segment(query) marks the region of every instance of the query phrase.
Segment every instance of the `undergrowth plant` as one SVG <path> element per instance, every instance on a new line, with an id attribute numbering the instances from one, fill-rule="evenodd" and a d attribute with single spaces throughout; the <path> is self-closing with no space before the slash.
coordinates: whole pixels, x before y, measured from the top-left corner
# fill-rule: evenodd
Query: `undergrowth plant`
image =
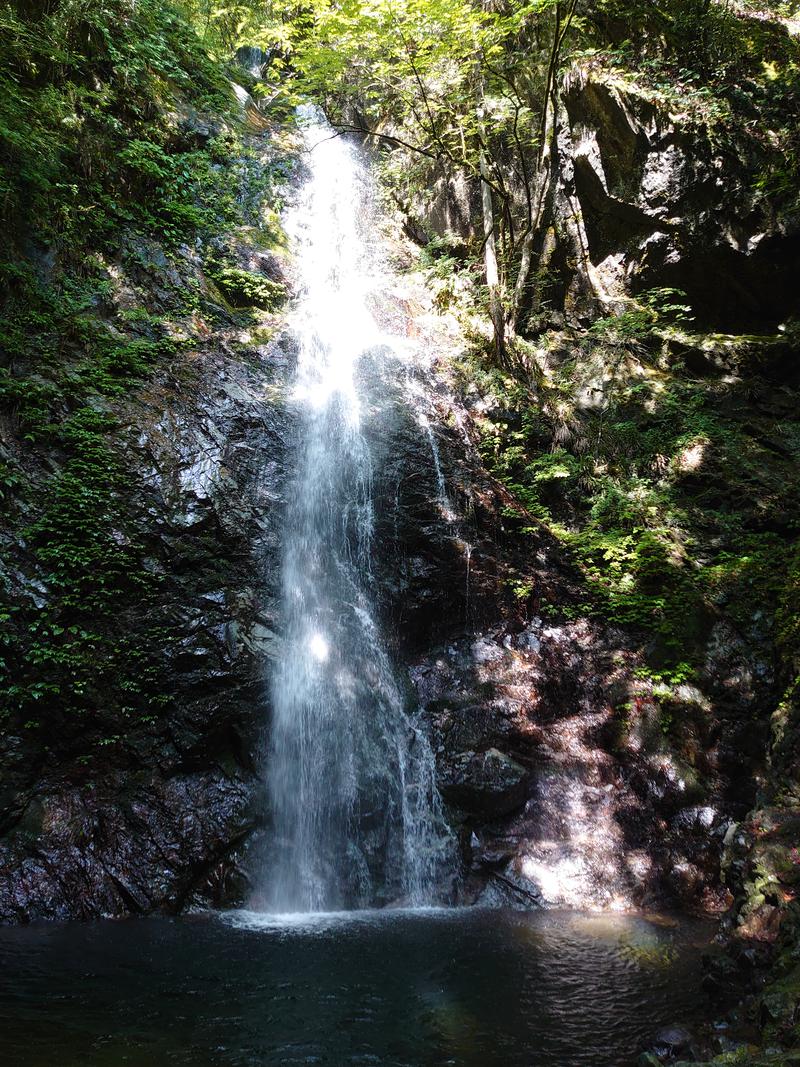
<path id="1" fill-rule="evenodd" d="M 754 605 L 759 605 L 766 634 L 773 626 L 789 630 L 786 611 L 772 621 L 785 590 L 800 513 L 797 485 L 790 471 L 800 459 L 799 425 L 756 407 L 744 381 L 728 385 L 692 379 L 677 360 L 670 366 L 651 366 L 645 376 L 613 382 L 600 406 L 578 406 L 574 378 L 597 348 L 601 361 L 607 333 L 601 329 L 572 363 L 567 361 L 529 387 L 481 364 L 480 389 L 493 399 L 479 419 L 483 460 L 514 495 L 524 511 L 508 506 L 505 517 L 535 537 L 542 526 L 526 526 L 525 514 L 533 517 L 560 541 L 584 581 L 585 601 L 556 606 L 561 615 L 592 613 L 608 622 L 639 628 L 646 633 L 651 676 L 672 676 L 699 665 L 708 629 L 722 617 L 745 633 L 754 631 Z M 792 451 L 778 456 L 761 442 L 777 432 Z M 636 342 L 616 336 L 611 341 L 637 353 Z M 462 373 L 474 381 L 476 355 Z M 521 575 L 516 584 L 523 591 L 529 587 Z"/>

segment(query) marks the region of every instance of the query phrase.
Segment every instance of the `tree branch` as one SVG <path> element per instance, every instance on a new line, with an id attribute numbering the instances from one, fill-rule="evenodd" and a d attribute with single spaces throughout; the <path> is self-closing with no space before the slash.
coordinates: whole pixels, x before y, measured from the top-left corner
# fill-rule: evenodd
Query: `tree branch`
<path id="1" fill-rule="evenodd" d="M 331 137 L 341 136 L 345 133 L 353 132 L 372 137 L 397 145 L 424 157 L 440 163 L 440 155 L 434 152 L 408 142 L 392 135 L 384 134 L 352 124 L 344 124 L 336 123 L 332 125 L 338 130 Z"/>

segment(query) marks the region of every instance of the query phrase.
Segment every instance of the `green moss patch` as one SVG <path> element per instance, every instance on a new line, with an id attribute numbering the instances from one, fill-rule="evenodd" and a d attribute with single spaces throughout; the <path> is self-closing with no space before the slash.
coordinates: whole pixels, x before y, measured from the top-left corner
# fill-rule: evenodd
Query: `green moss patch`
<path id="1" fill-rule="evenodd" d="M 697 377 L 667 344 L 605 343 L 590 336 L 563 338 L 550 334 L 530 355 L 533 372 L 527 382 L 489 369 L 476 357 L 462 367 L 466 387 L 475 380 L 491 400 L 478 420 L 484 462 L 518 499 L 521 509 L 509 508 L 507 518 L 525 532 L 525 513 L 539 520 L 562 544 L 584 579 L 585 602 L 557 606 L 560 611 L 596 614 L 609 621 L 643 628 L 657 639 L 650 652 L 653 670 L 672 672 L 698 661 L 708 629 L 717 619 L 728 618 L 735 626 L 774 637 L 776 613 L 798 583 L 792 577 L 800 517 L 800 491 L 795 474 L 800 462 L 800 427 L 793 388 L 760 376 L 762 346 L 752 344 L 739 351 L 747 372 L 732 378 Z M 779 628 L 793 641 L 795 615 L 788 606 L 779 612 Z M 524 594 L 525 576 L 517 582 Z"/>

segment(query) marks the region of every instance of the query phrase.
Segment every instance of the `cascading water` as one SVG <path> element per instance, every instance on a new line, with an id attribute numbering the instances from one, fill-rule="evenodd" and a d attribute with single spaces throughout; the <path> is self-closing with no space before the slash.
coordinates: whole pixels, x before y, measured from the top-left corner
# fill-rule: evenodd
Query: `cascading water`
<path id="1" fill-rule="evenodd" d="M 454 539 L 465 560 L 465 622 L 469 624 L 470 612 L 470 586 L 471 564 L 473 546 L 462 537 L 462 525 L 452 504 L 445 480 L 438 443 L 430 420 L 421 406 L 417 408 L 417 421 L 426 436 L 429 446 L 436 479 L 438 504 L 442 516 L 448 524 L 452 524 L 457 535 Z M 423 390 L 419 382 L 413 378 L 408 378 L 407 391 L 411 398 L 418 399 Z"/>
<path id="2" fill-rule="evenodd" d="M 271 682 L 273 716 L 266 772 L 273 830 L 259 900 L 270 911 L 313 911 L 370 906 L 396 900 L 415 905 L 434 903 L 448 863 L 450 841 L 435 784 L 433 759 L 427 740 L 406 710 L 375 616 L 371 593 L 373 533 L 372 459 L 361 425 L 368 417 L 370 382 L 391 353 L 367 306 L 372 276 L 366 242 L 360 230 L 368 186 L 354 148 L 332 134 L 319 115 L 309 109 L 301 117 L 309 150 L 310 178 L 287 224 L 296 246 L 300 294 L 292 324 L 299 350 L 294 397 L 298 415 L 297 473 L 286 512 L 282 583 L 284 648 Z"/>

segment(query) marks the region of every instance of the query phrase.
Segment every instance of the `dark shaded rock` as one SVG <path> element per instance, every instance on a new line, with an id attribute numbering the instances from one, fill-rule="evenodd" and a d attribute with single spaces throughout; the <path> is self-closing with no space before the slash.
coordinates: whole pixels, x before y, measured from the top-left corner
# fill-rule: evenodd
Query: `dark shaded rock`
<path id="1" fill-rule="evenodd" d="M 517 809 L 525 802 L 529 777 L 526 769 L 499 750 L 493 748 L 483 753 L 464 753 L 452 761 L 444 770 L 440 783 L 442 794 L 448 801 L 468 811 L 490 816 L 507 814 Z"/>
<path id="2" fill-rule="evenodd" d="M 721 153 L 704 131 L 681 126 L 637 93 L 596 79 L 585 73 L 574 73 L 564 97 L 572 144 L 564 143 L 561 173 L 572 178 L 593 268 L 607 300 L 628 288 L 635 293 L 662 286 L 686 292 L 698 323 L 706 328 L 745 332 L 772 332 L 800 307 L 794 282 L 800 263 L 800 232 L 795 223 L 778 223 L 754 198 L 747 154 Z"/>
<path id="3" fill-rule="evenodd" d="M 652 1052 L 662 1063 L 666 1060 L 674 1059 L 679 1055 L 687 1053 L 690 1049 L 692 1042 L 692 1035 L 686 1030 L 679 1026 L 672 1026 L 659 1031 L 654 1040 Z"/>
<path id="4" fill-rule="evenodd" d="M 41 728 L 25 720 L 5 722 L 0 739 L 0 922 L 85 918 L 239 902 L 247 890 L 240 859 L 253 829 L 259 746 L 268 711 L 263 682 L 264 665 L 273 648 L 279 519 L 292 426 L 280 396 L 292 363 L 291 347 L 279 338 L 261 343 L 245 325 L 214 303 L 195 249 L 166 250 L 154 241 L 131 234 L 113 271 L 113 304 L 121 312 L 136 311 L 151 331 L 150 318 L 167 315 L 185 335 L 171 359 L 157 361 L 146 380 L 112 402 L 118 426 L 107 442 L 125 475 L 120 542 L 140 545 L 142 573 L 156 578 L 146 593 L 120 598 L 119 617 L 95 620 L 99 633 L 116 629 L 135 640 L 138 660 L 125 666 L 125 687 L 88 694 L 81 712 L 66 706 L 70 689 L 40 702 Z M 23 609 L 51 596 L 20 531 L 31 517 L 0 528 L 0 545 L 18 575 L 8 592 Z M 64 460 L 44 447 L 31 451 L 27 472 L 35 498 Z M 278 275 L 277 258 L 245 241 L 240 256 Z M 149 678 L 148 703 L 137 687 L 143 673 Z M 198 310 L 185 313 L 186 292 L 194 294 Z"/>
<path id="5" fill-rule="evenodd" d="M 165 780 L 157 777 L 137 790 L 127 787 L 127 795 L 105 795 L 100 789 L 74 789 L 39 802 L 40 829 L 34 840 L 23 832 L 0 841 L 0 922 L 29 922 L 45 919 L 83 919 L 160 910 L 179 912 L 192 893 L 209 896 L 207 881 L 215 867 L 226 862 L 251 829 L 248 812 L 249 794 L 244 782 L 207 772 Z"/>

